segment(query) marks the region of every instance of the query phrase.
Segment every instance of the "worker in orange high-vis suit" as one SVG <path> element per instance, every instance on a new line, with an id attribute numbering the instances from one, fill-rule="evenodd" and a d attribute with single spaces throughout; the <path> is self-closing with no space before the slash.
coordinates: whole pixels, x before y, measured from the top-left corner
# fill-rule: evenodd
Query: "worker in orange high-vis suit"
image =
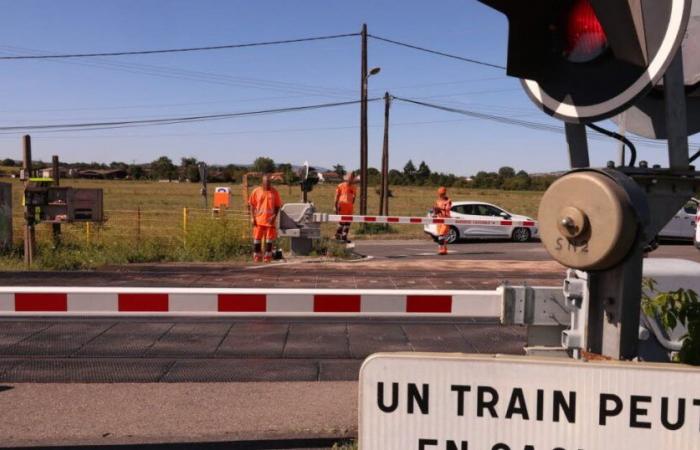
<path id="1" fill-rule="evenodd" d="M 433 212 L 433 216 L 436 218 L 449 218 L 452 205 L 451 199 L 447 195 L 447 189 L 444 187 L 440 187 L 437 192 L 438 197 L 434 205 Z M 447 246 L 447 242 L 446 242 L 450 229 L 449 225 L 442 224 L 438 224 L 438 238 L 439 249 L 438 254 L 443 255 L 448 254 Z"/>
<path id="2" fill-rule="evenodd" d="M 272 249 L 274 241 L 277 237 L 276 219 L 282 205 L 281 197 L 276 189 L 272 187 L 268 175 L 263 175 L 261 185 L 252 191 L 248 200 L 248 206 L 253 228 L 253 254 L 255 262 L 263 261 L 267 263 L 272 261 Z M 265 240 L 265 252 L 263 257 L 262 248 L 262 241 Z"/>
<path id="3" fill-rule="evenodd" d="M 343 182 L 337 186 L 335 197 L 335 213 L 341 215 L 353 215 L 354 207 L 356 196 L 355 178 L 352 172 L 345 175 Z M 336 230 L 335 239 L 346 242 L 350 242 L 348 239 L 348 235 L 351 223 L 347 222 L 341 222 Z"/>

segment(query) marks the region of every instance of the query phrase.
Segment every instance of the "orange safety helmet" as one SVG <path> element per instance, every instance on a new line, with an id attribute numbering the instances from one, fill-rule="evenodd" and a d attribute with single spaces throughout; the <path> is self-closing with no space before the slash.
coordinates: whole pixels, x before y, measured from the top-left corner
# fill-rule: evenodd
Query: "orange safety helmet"
<path id="1" fill-rule="evenodd" d="M 442 186 L 443 187 L 439 187 L 437 191 L 437 194 L 441 196 L 447 194 L 447 190 L 446 187 Z"/>

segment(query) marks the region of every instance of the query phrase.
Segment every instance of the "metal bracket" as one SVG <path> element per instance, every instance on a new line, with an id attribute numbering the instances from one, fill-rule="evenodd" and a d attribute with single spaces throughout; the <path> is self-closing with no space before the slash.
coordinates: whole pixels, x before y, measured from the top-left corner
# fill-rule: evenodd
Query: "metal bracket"
<path id="1" fill-rule="evenodd" d="M 587 348 L 587 336 L 586 332 L 587 324 L 587 317 L 589 300 L 588 278 L 587 273 L 569 269 L 564 284 L 563 292 L 566 303 L 571 312 L 570 324 L 570 328 L 562 332 L 562 346 L 572 351 L 574 358 L 578 359 L 580 356 L 580 350 Z"/>

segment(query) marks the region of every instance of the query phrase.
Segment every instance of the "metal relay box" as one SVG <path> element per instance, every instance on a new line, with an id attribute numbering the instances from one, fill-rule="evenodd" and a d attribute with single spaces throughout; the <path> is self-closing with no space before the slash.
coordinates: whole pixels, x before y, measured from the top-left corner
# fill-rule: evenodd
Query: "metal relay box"
<path id="1" fill-rule="evenodd" d="M 52 223 L 73 222 L 101 222 L 103 218 L 103 189 L 93 189 L 49 186 L 50 187 L 29 187 L 25 189 L 25 205 L 39 209 L 39 221 Z"/>

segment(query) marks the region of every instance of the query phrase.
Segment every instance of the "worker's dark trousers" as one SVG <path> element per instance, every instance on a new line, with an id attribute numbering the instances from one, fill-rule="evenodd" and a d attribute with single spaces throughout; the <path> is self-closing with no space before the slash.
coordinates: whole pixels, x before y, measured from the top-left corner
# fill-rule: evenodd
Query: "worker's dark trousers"
<path id="1" fill-rule="evenodd" d="M 336 231 L 336 239 L 339 240 L 347 240 L 350 227 L 351 223 L 340 223 Z"/>

